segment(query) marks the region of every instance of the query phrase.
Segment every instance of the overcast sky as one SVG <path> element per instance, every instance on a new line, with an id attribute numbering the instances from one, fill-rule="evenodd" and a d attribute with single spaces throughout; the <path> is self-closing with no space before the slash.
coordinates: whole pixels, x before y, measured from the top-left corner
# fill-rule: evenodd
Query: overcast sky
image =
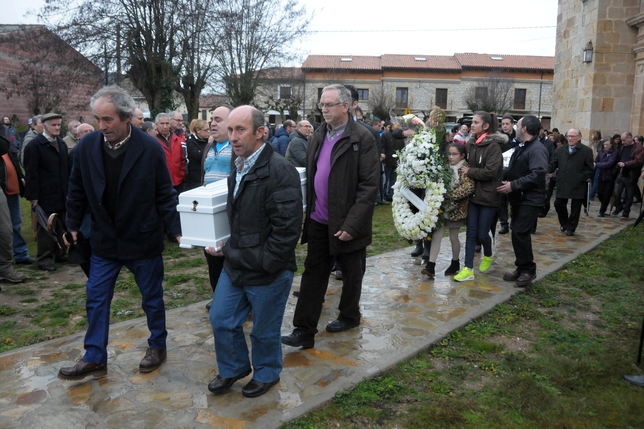
<path id="1" fill-rule="evenodd" d="M 307 55 L 367 55 L 400 54 L 445 55 L 469 52 L 475 53 L 554 56 L 557 13 L 557 0 L 451 0 L 419 0 L 415 2 L 377 1 L 373 2 L 346 0 L 299 0 L 312 10 L 316 9 L 310 28 L 312 32 L 304 41 L 285 48 L 300 52 L 302 61 Z M 35 16 L 46 0 L 26 0 L 16 1 L 4 0 L 0 23 L 38 23 Z M 33 11 L 26 17 L 26 11 Z"/>

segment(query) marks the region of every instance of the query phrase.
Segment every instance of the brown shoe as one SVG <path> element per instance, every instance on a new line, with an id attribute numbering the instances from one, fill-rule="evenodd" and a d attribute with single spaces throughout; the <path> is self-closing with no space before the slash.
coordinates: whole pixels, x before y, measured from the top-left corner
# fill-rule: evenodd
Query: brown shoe
<path id="1" fill-rule="evenodd" d="M 503 280 L 506 281 L 517 281 L 517 280 L 520 276 L 521 275 L 518 270 L 516 270 L 514 271 L 509 273 L 505 273 L 503 276 Z"/>
<path id="2" fill-rule="evenodd" d="M 140 373 L 148 373 L 158 369 L 165 360 L 167 356 L 166 349 L 160 349 L 148 348 L 145 356 L 140 363 L 139 368 Z"/>
<path id="3" fill-rule="evenodd" d="M 64 367 L 59 370 L 58 377 L 63 380 L 80 380 L 90 375 L 97 377 L 105 376 L 107 373 L 107 364 L 99 364 L 83 361 L 85 360 L 80 360 L 74 367 Z"/>
<path id="4" fill-rule="evenodd" d="M 523 273 L 517 278 L 516 285 L 518 287 L 524 287 L 529 286 L 536 277 L 536 274 L 527 273 Z"/>

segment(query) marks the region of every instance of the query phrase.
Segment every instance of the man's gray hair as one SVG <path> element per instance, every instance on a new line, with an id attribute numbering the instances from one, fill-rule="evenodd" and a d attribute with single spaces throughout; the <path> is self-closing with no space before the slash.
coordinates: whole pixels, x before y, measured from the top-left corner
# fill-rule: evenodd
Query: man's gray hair
<path id="1" fill-rule="evenodd" d="M 70 131 L 72 127 L 77 124 L 78 125 L 82 124 L 81 123 L 80 121 L 76 120 L 72 120 L 68 122 L 67 126 Z"/>
<path id="2" fill-rule="evenodd" d="M 160 119 L 163 117 L 170 119 L 170 116 L 166 113 L 162 113 L 164 112 L 157 114 L 155 118 L 155 124 L 158 124 Z"/>
<path id="3" fill-rule="evenodd" d="M 572 130 L 576 131 L 577 134 L 581 139 L 582 135 L 582 134 L 580 130 L 576 128 L 572 128 L 568 131 Z"/>
<path id="4" fill-rule="evenodd" d="M 322 92 L 329 90 L 338 90 L 338 98 L 340 103 L 348 103 L 350 107 L 352 103 L 351 93 L 344 85 L 338 84 L 333 84 L 327 86 L 323 88 Z"/>
<path id="5" fill-rule="evenodd" d="M 42 115 L 37 115 L 31 118 L 32 124 L 32 125 L 36 126 L 39 119 L 40 120 L 42 121 Z"/>
<path id="6" fill-rule="evenodd" d="M 104 98 L 113 104 L 121 120 L 131 119 L 137 106 L 130 94 L 122 88 L 116 85 L 110 85 L 102 88 L 95 94 L 91 98 L 90 106 L 93 111 L 94 107 L 94 103 L 100 98 Z"/>

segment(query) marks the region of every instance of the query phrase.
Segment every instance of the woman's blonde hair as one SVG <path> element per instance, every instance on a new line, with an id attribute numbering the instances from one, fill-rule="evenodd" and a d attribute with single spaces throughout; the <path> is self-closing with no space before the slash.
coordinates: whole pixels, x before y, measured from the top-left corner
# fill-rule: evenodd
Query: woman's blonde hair
<path id="1" fill-rule="evenodd" d="M 190 124 L 189 129 L 192 134 L 196 134 L 195 133 L 197 129 L 202 129 L 207 123 L 205 120 L 201 119 L 193 119 Z"/>

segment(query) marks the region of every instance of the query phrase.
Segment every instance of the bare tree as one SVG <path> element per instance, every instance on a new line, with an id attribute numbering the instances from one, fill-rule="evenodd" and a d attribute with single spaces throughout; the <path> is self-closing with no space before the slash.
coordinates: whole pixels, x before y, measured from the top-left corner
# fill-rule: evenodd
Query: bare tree
<path id="1" fill-rule="evenodd" d="M 0 45 L 20 63 L 18 71 L 8 74 L 7 84 L 0 85 L 0 91 L 5 92 L 8 99 L 17 96 L 23 98 L 33 115 L 54 111 L 64 114 L 67 109 L 84 110 L 89 102 L 82 102 L 74 95 L 88 95 L 96 88 L 99 78 L 99 69 L 77 52 L 69 48 L 67 44 L 44 26 L 38 25 L 27 25 L 25 26 L 4 26 L 4 31 L 0 37 Z"/>
<path id="2" fill-rule="evenodd" d="M 466 94 L 465 101 L 469 109 L 474 112 L 479 111 L 494 112 L 498 115 L 503 115 L 512 107 L 512 95 L 511 91 L 514 85 L 514 80 L 510 79 L 502 78 L 502 71 L 488 73 L 486 77 L 475 81 L 473 85 Z"/>
<path id="3" fill-rule="evenodd" d="M 388 120 L 390 116 L 390 110 L 395 107 L 395 96 L 391 93 L 386 93 L 381 86 L 380 88 L 372 89 L 369 95 L 369 106 L 372 110 L 372 114 L 382 120 Z"/>
<path id="4" fill-rule="evenodd" d="M 220 76 L 233 105 L 251 104 L 255 96 L 259 81 L 257 72 L 266 68 L 277 66 L 292 57 L 292 45 L 294 41 L 303 37 L 311 18 L 307 14 L 305 7 L 300 5 L 299 0 L 220 0 L 217 10 L 219 20 L 217 30 L 215 56 L 218 62 Z"/>
<path id="5" fill-rule="evenodd" d="M 97 64 L 101 64 L 105 69 L 105 83 L 112 81 L 106 76 L 113 75 L 117 84 L 125 75 L 144 96 L 153 114 L 175 108 L 175 90 L 183 95 L 191 118 L 197 117 L 199 95 L 214 74 L 215 64 L 212 47 L 215 22 L 209 17 L 220 0 L 107 0 L 100 2 L 89 0 L 78 0 L 72 4 L 67 0 L 48 0 L 40 15 L 62 38 Z"/>

